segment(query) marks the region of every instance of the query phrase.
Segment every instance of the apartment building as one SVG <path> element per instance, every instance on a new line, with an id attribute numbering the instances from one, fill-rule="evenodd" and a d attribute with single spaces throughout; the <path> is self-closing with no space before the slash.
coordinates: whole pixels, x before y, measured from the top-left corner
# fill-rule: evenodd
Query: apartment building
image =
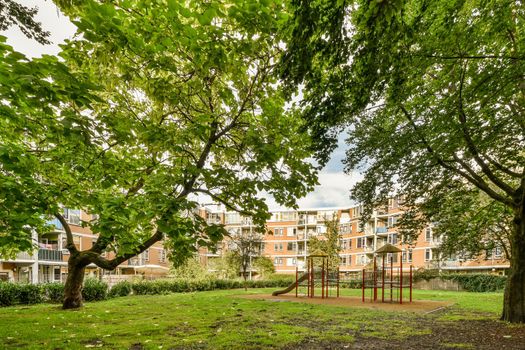
<path id="1" fill-rule="evenodd" d="M 368 221 L 363 221 L 361 205 L 342 208 L 321 208 L 275 211 L 266 225 L 268 233 L 264 235 L 261 250 L 263 255 L 272 259 L 277 273 L 292 274 L 297 269 L 304 270 L 306 258 L 308 254 L 308 241 L 310 237 L 317 236 L 321 238 L 326 231 L 326 220 L 338 219 L 339 223 L 341 258 L 340 271 L 348 274 L 359 273 L 373 258 L 375 251 L 387 243 L 393 244 L 402 250 L 401 258 L 406 267 L 411 265 L 415 268 L 436 269 L 455 271 L 503 272 L 509 265 L 502 255 L 501 249 L 497 248 L 483 256 L 475 259 L 456 257 L 445 259 L 439 259 L 437 250 L 442 238 L 435 236 L 431 225 L 423 229 L 416 241 L 409 245 L 403 242 L 396 226 L 397 221 L 403 212 L 400 199 L 392 198 L 384 208 L 376 209 Z M 250 220 L 238 214 L 204 208 L 200 212 L 209 222 L 223 223 L 231 234 L 238 234 L 256 230 Z M 217 252 L 212 253 L 204 249 L 201 250 L 201 263 L 207 264 L 209 259 L 219 257 L 229 244 L 222 244 Z"/>
<path id="2" fill-rule="evenodd" d="M 36 249 L 31 253 L 21 252 L 14 259 L 0 260 L 0 280 L 19 282 L 41 283 L 50 282 L 65 282 L 67 275 L 67 262 L 70 254 L 66 248 L 66 236 L 62 224 L 56 219 L 48 221 L 54 228 L 50 233 L 41 234 L 34 233 L 33 239 Z M 113 276 L 122 276 L 122 279 L 133 276 L 137 276 L 151 278 L 165 275 L 169 270 L 166 253 L 160 242 L 153 246 L 139 255 L 119 265 L 115 271 L 107 271 L 99 268 L 93 264 L 88 265 L 86 269 L 86 276 L 99 277 L 103 279 Z M 92 220 L 92 216 L 81 210 L 65 209 L 63 214 L 71 228 L 75 245 L 80 250 L 90 249 L 97 239 L 97 235 L 93 234 L 87 227 L 82 227 L 81 222 Z M 113 258 L 112 254 L 108 254 L 108 258 Z"/>

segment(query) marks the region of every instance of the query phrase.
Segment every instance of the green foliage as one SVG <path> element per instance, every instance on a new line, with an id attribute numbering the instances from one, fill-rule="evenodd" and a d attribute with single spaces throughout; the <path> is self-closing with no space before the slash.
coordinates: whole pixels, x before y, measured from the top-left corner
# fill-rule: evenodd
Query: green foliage
<path id="1" fill-rule="evenodd" d="M 505 288 L 507 277 L 498 275 L 475 273 L 441 273 L 437 270 L 419 270 L 414 273 L 413 278 L 414 282 L 421 280 L 428 281 L 435 278 L 439 278 L 445 280 L 450 280 L 455 281 L 465 290 L 471 292 L 494 292 L 503 290 Z"/>
<path id="2" fill-rule="evenodd" d="M 130 282 L 126 281 L 120 281 L 111 287 L 108 294 L 108 298 L 121 297 L 127 296 L 131 294 L 132 290 L 132 285 Z"/>
<path id="3" fill-rule="evenodd" d="M 83 300 L 88 301 L 96 301 L 105 300 L 108 295 L 108 287 L 107 283 L 99 280 L 100 279 L 90 277 L 85 279 L 82 290 L 82 296 Z"/>
<path id="4" fill-rule="evenodd" d="M 10 306 L 16 303 L 17 301 L 17 287 L 14 283 L 4 282 L 0 282 L 0 306 Z"/>
<path id="5" fill-rule="evenodd" d="M 64 297 L 64 284 L 59 282 L 54 282 L 52 283 L 46 283 L 42 285 L 42 289 L 44 294 L 44 299 L 49 302 L 54 303 L 60 303 L 63 301 Z"/>
<path id="6" fill-rule="evenodd" d="M 200 263 L 198 255 L 197 257 L 193 257 L 188 259 L 181 265 L 172 269 L 170 272 L 171 275 L 176 278 L 189 279 L 205 279 L 210 275 L 206 268 Z"/>
<path id="7" fill-rule="evenodd" d="M 217 258 L 210 259 L 208 268 L 220 279 L 233 279 L 238 277 L 241 264 L 241 261 L 239 256 L 236 252 L 232 251 L 228 251 L 221 256 Z"/>
<path id="8" fill-rule="evenodd" d="M 340 264 L 340 257 L 339 253 L 341 249 L 340 245 L 339 222 L 336 218 L 325 218 L 325 224 L 327 229 L 323 239 L 313 236 L 308 239 L 308 248 L 311 255 L 328 255 L 328 262 L 330 269 L 337 269 Z M 313 264 L 321 264 L 321 259 L 316 259 Z"/>
<path id="9" fill-rule="evenodd" d="M 161 240 L 170 252 L 170 259 L 178 263 L 194 255 L 199 246 L 214 247 L 226 233 L 222 225 L 208 222 L 195 214 L 199 206 L 195 199 L 203 195 L 251 218 L 262 229 L 269 214 L 265 196 L 270 195 L 280 204 L 290 207 L 296 206 L 296 198 L 306 195 L 316 183 L 317 169 L 310 161 L 309 136 L 295 110 L 285 108 L 285 98 L 275 72 L 275 65 L 282 53 L 282 42 L 278 30 L 287 16 L 283 0 L 252 2 L 227 1 L 179 2 L 124 1 L 118 3 L 89 0 L 85 1 L 56 1 L 78 27 L 77 35 L 61 47 L 60 59 L 48 56 L 30 61 L 7 45 L 4 37 L 0 37 L 0 167 L 0 255 L 14 255 L 18 250 L 32 250 L 31 232 L 49 230 L 46 220 L 51 216 L 60 217 L 61 207 L 78 208 L 97 215 L 97 219 L 81 223 L 99 235 L 95 247 L 88 252 L 77 252 L 72 243 L 68 247 L 78 260 L 110 270 Z M 116 258 L 107 261 L 104 251 L 116 253 Z"/>
<path id="10" fill-rule="evenodd" d="M 242 281 L 238 279 L 233 280 L 223 279 L 207 279 L 203 280 L 187 279 L 174 279 L 166 280 L 144 281 L 137 282 L 132 284 L 133 295 L 151 295 L 175 293 L 181 293 L 199 291 L 206 291 L 220 289 L 235 289 L 247 287 L 248 288 L 287 287 L 292 282 L 290 278 L 281 277 L 267 280 L 254 280 Z"/>
<path id="11" fill-rule="evenodd" d="M 257 271 L 261 278 L 266 279 L 270 278 L 271 276 L 272 278 L 275 273 L 275 267 L 271 258 L 264 256 L 259 256 L 261 257 L 256 257 L 253 262 L 253 266 Z"/>
<path id="12" fill-rule="evenodd" d="M 17 304 L 35 304 L 40 303 L 44 300 L 43 289 L 41 285 L 28 284 L 24 283 L 20 283 L 0 282 L 0 306 L 9 306 Z"/>

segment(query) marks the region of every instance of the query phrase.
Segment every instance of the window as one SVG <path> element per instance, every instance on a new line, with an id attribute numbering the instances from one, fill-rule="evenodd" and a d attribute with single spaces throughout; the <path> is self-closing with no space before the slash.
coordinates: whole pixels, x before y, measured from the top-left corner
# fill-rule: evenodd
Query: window
<path id="1" fill-rule="evenodd" d="M 364 237 L 360 237 L 358 238 L 357 239 L 357 248 L 362 248 L 366 247 L 366 238 Z"/>
<path id="2" fill-rule="evenodd" d="M 228 224 L 237 224 L 241 223 L 241 217 L 239 213 L 226 213 L 225 216 L 225 223 Z"/>
<path id="3" fill-rule="evenodd" d="M 387 243 L 389 243 L 393 245 L 397 244 L 398 240 L 397 234 L 395 233 L 393 234 L 389 234 L 387 237 Z"/>
<path id="4" fill-rule="evenodd" d="M 426 248 L 425 251 L 425 261 L 429 261 L 432 260 L 432 252 L 430 248 Z"/>
<path id="5" fill-rule="evenodd" d="M 276 258 L 278 257 L 274 258 L 274 265 L 282 265 L 283 263 L 283 258 Z"/>
<path id="6" fill-rule="evenodd" d="M 283 251 L 283 243 L 275 243 L 274 246 L 274 251 Z"/>
<path id="7" fill-rule="evenodd" d="M 284 229 L 282 228 L 275 228 L 274 231 L 274 235 L 277 236 L 283 236 L 284 232 Z"/>
<path id="8" fill-rule="evenodd" d="M 502 247 L 500 246 L 496 246 L 494 249 L 494 257 L 497 258 L 501 258 L 502 256 Z"/>
<path id="9" fill-rule="evenodd" d="M 388 220 L 387 227 L 390 228 L 394 227 L 397 223 L 398 219 L 398 216 L 391 216 L 387 218 L 389 219 Z"/>
<path id="10" fill-rule="evenodd" d="M 81 216 L 80 210 L 71 209 L 67 208 L 64 208 L 63 215 L 67 222 L 71 224 L 78 225 L 80 224 L 80 214 Z"/>
<path id="11" fill-rule="evenodd" d="M 405 249 L 402 253 L 402 261 L 404 262 L 408 262 L 408 263 L 412 262 L 412 250 L 405 251 Z"/>
<path id="12" fill-rule="evenodd" d="M 342 265 L 346 265 L 347 261 L 347 257 L 345 256 L 343 257 L 341 257 L 341 263 Z"/>
<path id="13" fill-rule="evenodd" d="M 290 251 L 295 251 L 297 248 L 297 243 L 293 242 L 289 242 L 288 244 L 287 242 L 287 250 Z"/>
<path id="14" fill-rule="evenodd" d="M 432 240 L 432 229 L 429 227 L 425 229 L 425 241 L 427 242 L 431 242 Z"/>
<path id="15" fill-rule="evenodd" d="M 165 249 L 161 249 L 163 250 L 160 250 L 159 255 L 159 261 L 163 263 L 164 262 L 166 261 L 166 253 Z"/>
<path id="16" fill-rule="evenodd" d="M 61 271 L 60 267 L 55 267 L 54 270 L 54 281 L 60 281 L 61 279 Z"/>
<path id="17" fill-rule="evenodd" d="M 143 253 L 143 257 L 144 261 L 149 261 L 149 249 L 146 249 Z"/>

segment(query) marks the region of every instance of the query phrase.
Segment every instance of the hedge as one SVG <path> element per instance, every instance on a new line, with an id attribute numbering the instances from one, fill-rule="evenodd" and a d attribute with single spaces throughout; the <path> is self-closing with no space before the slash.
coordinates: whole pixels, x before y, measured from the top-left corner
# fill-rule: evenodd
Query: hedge
<path id="1" fill-rule="evenodd" d="M 240 280 L 213 280 L 209 279 L 199 280 L 177 279 L 169 279 L 149 281 L 143 281 L 132 283 L 125 281 L 119 282 L 109 289 L 107 283 L 94 278 L 86 278 L 82 292 L 83 299 L 86 301 L 97 301 L 109 298 L 126 296 L 131 294 L 142 295 L 161 294 L 200 291 L 207 291 L 219 289 L 227 289 L 244 288 L 244 281 Z M 0 282 L 0 306 L 8 306 L 20 304 L 33 304 L 45 302 L 56 303 L 61 303 L 64 296 L 64 287 L 63 283 L 28 284 L 4 282 Z M 246 281 L 247 288 L 263 288 L 267 287 L 276 288 L 288 286 L 291 282 L 290 278 L 276 278 L 269 280 L 258 280 Z"/>
<path id="2" fill-rule="evenodd" d="M 488 274 L 474 273 L 458 274 L 460 273 L 440 273 L 436 270 L 423 270 L 414 272 L 414 281 L 423 280 L 427 281 L 434 278 L 439 278 L 445 280 L 451 280 L 457 282 L 464 290 L 472 292 L 493 292 L 503 290 L 507 280 L 506 276 Z"/>

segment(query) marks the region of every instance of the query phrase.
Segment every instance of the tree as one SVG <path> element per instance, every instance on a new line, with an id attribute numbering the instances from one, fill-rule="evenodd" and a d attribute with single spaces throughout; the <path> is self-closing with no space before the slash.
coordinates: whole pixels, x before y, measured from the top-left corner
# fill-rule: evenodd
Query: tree
<path id="1" fill-rule="evenodd" d="M 253 262 L 253 266 L 257 271 L 260 277 L 264 279 L 268 278 L 269 277 L 275 273 L 275 267 L 271 258 L 266 256 L 260 256 L 255 258 Z"/>
<path id="2" fill-rule="evenodd" d="M 207 269 L 201 263 L 198 256 L 193 256 L 195 257 L 188 258 L 185 262 L 178 266 L 171 269 L 170 274 L 177 278 L 198 279 L 205 279 L 211 276 Z"/>
<path id="3" fill-rule="evenodd" d="M 341 251 L 340 240 L 341 237 L 339 231 L 339 221 L 336 217 L 331 219 L 325 218 L 326 232 L 323 239 L 313 236 L 310 237 L 308 241 L 308 247 L 310 255 L 326 255 L 328 258 L 328 265 L 330 269 L 337 269 L 340 264 L 340 257 L 339 252 Z"/>
<path id="4" fill-rule="evenodd" d="M 397 193 L 405 195 L 408 212 L 406 216 L 419 223 L 422 215 L 435 222 L 440 220 L 439 206 L 429 206 L 433 199 L 446 197 L 459 184 L 483 193 L 504 211 L 512 214 L 512 232 L 509 237 L 510 257 L 510 270 L 505 293 L 502 320 L 525 323 L 525 126 L 523 114 L 525 61 L 523 27 L 524 10 L 520 2 L 444 1 L 369 1 L 338 2 L 328 9 L 328 1 L 297 1 L 288 47 L 300 49 L 289 51 L 282 73 L 290 84 L 304 83 L 304 118 L 313 129 L 312 134 L 328 135 L 320 139 L 317 149 L 329 149 L 333 143 L 330 136 L 345 125 L 349 131 L 346 171 L 364 170 L 364 179 L 353 190 L 353 197 L 365 204 L 369 214 L 374 205 L 385 202 L 387 197 Z M 330 18 L 327 14 L 335 14 L 338 19 Z"/>
<path id="5" fill-rule="evenodd" d="M 3 113 L 9 119 L 2 119 L 2 156 L 3 195 L 12 197 L 1 205 L 23 207 L 19 214 L 8 209 L 7 226 L 18 224 L 18 230 L 3 231 L 12 251 L 31 247 L 30 229 L 42 229 L 47 215 L 56 217 L 64 228 L 70 253 L 63 308 L 78 308 L 82 305 L 81 292 L 85 268 L 89 263 L 110 270 L 162 240 L 176 264 L 194 254 L 198 246 L 215 246 L 225 233 L 222 225 L 208 223 L 196 213 L 198 196 L 207 196 L 233 210 L 253 218 L 254 223 L 262 228 L 269 215 L 263 192 L 285 205 L 294 206 L 296 197 L 304 195 L 316 184 L 316 169 L 305 160 L 309 157 L 308 136 L 301 132 L 302 122 L 292 111 L 284 111 L 284 99 L 274 73 L 281 51 L 275 31 L 282 21 L 282 5 L 279 1 L 257 4 L 212 1 L 204 4 L 169 1 L 168 6 L 148 1 L 105 2 L 85 1 L 64 10 L 76 24 L 81 35 L 64 45 L 60 62 L 48 56 L 39 61 L 28 61 L 3 44 L 1 96 Z M 93 247 L 81 251 L 74 245 L 72 231 L 61 213 L 61 206 L 84 209 L 97 218 L 83 223 L 99 236 Z"/>
<path id="6" fill-rule="evenodd" d="M 240 262 L 239 263 L 238 255 L 231 251 L 227 251 L 221 256 L 217 258 L 210 259 L 209 264 L 209 268 L 218 278 L 225 279 L 234 279 L 238 278 Z"/>
<path id="7" fill-rule="evenodd" d="M 49 44 L 50 42 L 48 39 L 50 33 L 42 28 L 41 23 L 35 21 L 34 17 L 38 11 L 37 7 L 31 8 L 20 4 L 13 0 L 0 0 L 0 31 L 7 30 L 9 27 L 14 26 L 18 27 L 27 38 L 33 39 L 42 44 Z"/>
<path id="8" fill-rule="evenodd" d="M 249 274 L 252 269 L 252 260 L 261 255 L 263 240 L 262 234 L 257 230 L 244 230 L 240 229 L 239 231 L 231 232 L 229 236 L 229 251 L 235 256 L 237 264 L 245 283 Z"/>

